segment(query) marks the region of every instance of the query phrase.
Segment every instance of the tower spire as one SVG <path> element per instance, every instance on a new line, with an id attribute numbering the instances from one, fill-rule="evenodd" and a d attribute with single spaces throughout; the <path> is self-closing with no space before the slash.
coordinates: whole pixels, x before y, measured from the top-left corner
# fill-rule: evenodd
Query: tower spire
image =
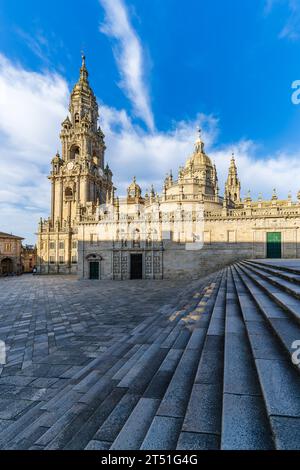
<path id="1" fill-rule="evenodd" d="M 240 182 L 238 176 L 237 169 L 235 161 L 235 157 L 234 152 L 232 152 L 228 175 L 225 185 L 225 195 L 228 199 L 234 203 L 239 203 L 240 201 Z"/>
<path id="2" fill-rule="evenodd" d="M 82 122 L 86 126 L 90 126 L 95 133 L 97 130 L 98 108 L 97 100 L 89 83 L 88 78 L 88 72 L 86 66 L 86 61 L 84 53 L 82 53 L 82 60 L 80 70 L 80 74 L 79 79 L 75 85 L 72 91 L 70 98 L 70 104 L 69 109 L 71 116 L 71 125 L 81 125 Z"/>
<path id="3" fill-rule="evenodd" d="M 81 52 L 82 64 L 81 63 L 80 74 L 80 80 L 82 80 L 87 81 L 88 77 L 88 72 L 86 67 L 86 63 L 85 59 L 86 59 L 84 52 Z"/>

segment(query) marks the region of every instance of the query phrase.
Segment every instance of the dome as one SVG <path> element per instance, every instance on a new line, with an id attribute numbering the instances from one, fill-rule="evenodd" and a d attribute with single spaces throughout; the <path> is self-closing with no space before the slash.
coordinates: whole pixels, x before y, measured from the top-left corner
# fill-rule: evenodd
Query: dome
<path id="1" fill-rule="evenodd" d="M 211 159 L 207 156 L 204 150 L 204 143 L 201 138 L 201 131 L 202 130 L 198 129 L 198 136 L 195 142 L 195 145 L 194 152 L 191 156 L 186 162 L 185 166 L 186 170 L 192 166 L 194 170 L 196 170 L 203 167 L 213 167 Z"/>
<path id="2" fill-rule="evenodd" d="M 140 187 L 136 182 L 136 178 L 134 175 L 132 183 L 129 186 L 127 190 L 128 197 L 131 198 L 140 198 L 141 196 L 141 192 L 142 192 Z"/>

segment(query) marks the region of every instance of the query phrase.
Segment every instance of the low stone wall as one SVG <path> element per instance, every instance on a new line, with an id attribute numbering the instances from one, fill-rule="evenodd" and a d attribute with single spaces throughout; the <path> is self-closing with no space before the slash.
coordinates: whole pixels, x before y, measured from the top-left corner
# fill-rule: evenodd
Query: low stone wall
<path id="1" fill-rule="evenodd" d="M 203 248 L 198 250 L 187 250 L 184 244 L 179 244 L 169 243 L 163 254 L 163 277 L 166 279 L 195 279 L 214 272 L 239 260 L 253 258 L 253 243 L 231 243 L 215 243 L 203 246 Z"/>

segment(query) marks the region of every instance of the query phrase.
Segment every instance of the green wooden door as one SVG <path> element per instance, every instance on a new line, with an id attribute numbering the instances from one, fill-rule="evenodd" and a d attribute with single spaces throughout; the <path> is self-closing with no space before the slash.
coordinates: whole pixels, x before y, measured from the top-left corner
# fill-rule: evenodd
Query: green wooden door
<path id="1" fill-rule="evenodd" d="M 270 232 L 268 233 L 267 234 L 267 258 L 281 258 L 281 232 Z"/>
<path id="2" fill-rule="evenodd" d="M 90 262 L 89 265 L 90 271 L 89 275 L 90 274 L 89 278 L 92 279 L 99 279 L 99 263 L 98 261 L 96 262 Z"/>

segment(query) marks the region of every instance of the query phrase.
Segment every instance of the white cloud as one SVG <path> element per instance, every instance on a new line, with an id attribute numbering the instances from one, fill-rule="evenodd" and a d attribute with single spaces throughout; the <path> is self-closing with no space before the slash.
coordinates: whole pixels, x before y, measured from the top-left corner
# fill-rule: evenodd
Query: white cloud
<path id="1" fill-rule="evenodd" d="M 124 111 L 118 111 L 102 105 L 101 116 L 107 144 L 106 159 L 109 163 L 114 173 L 114 180 L 121 194 L 125 194 L 126 189 L 134 174 L 144 190 L 149 188 L 152 182 L 156 189 L 161 191 L 165 174 L 172 168 L 174 177 L 177 176 L 178 167 L 184 164 L 189 155 L 193 152 L 193 147 L 196 136 L 196 127 L 199 123 L 207 131 L 202 134 L 206 150 L 208 154 L 216 164 L 219 178 L 220 193 L 223 194 L 224 185 L 227 175 L 232 151 L 235 152 L 239 175 L 242 185 L 242 195 L 246 196 L 248 189 L 251 189 L 251 193 L 254 199 L 261 191 L 266 199 L 271 198 L 273 188 L 277 188 L 278 197 L 286 198 L 290 189 L 295 196 L 300 187 L 297 178 L 291 179 L 291 174 L 300 174 L 300 156 L 281 152 L 273 156 L 267 156 L 262 159 L 257 159 L 256 154 L 258 146 L 255 142 L 242 140 L 218 149 L 217 143 L 219 122 L 215 117 L 199 114 L 194 120 L 174 123 L 171 129 L 167 132 L 157 132 L 150 134 L 133 125 Z"/>
<path id="2" fill-rule="evenodd" d="M 114 39 L 115 41 L 114 53 L 121 76 L 121 81 L 120 85 L 132 102 L 135 114 L 143 120 L 152 132 L 154 129 L 154 119 L 150 104 L 149 93 L 145 80 L 145 68 L 142 45 L 137 34 L 130 23 L 128 12 L 122 0 L 99 0 L 105 11 L 105 21 L 100 28 L 101 32 Z"/>
<path id="3" fill-rule="evenodd" d="M 188 155 L 192 153 L 194 142 L 196 138 L 196 128 L 199 124 L 205 126 L 207 132 L 203 135 L 208 144 L 215 138 L 218 131 L 217 127 L 218 121 L 213 117 L 200 114 L 194 119 L 188 122 L 184 121 L 172 123 L 170 130 L 166 132 L 157 132 L 150 133 L 133 124 L 130 118 L 124 110 L 121 111 L 102 105 L 100 111 L 100 119 L 106 138 L 107 151 L 106 158 L 113 170 L 119 191 L 124 194 L 127 187 L 133 176 L 136 176 L 144 190 L 153 183 L 158 191 L 161 187 L 165 174 L 171 169 L 176 173 L 179 165 L 183 165 Z"/>
<path id="4" fill-rule="evenodd" d="M 69 93 L 66 81 L 61 77 L 48 73 L 36 73 L 30 72 L 0 56 L 0 230 L 14 233 L 27 238 L 26 242 L 34 242 L 39 216 L 48 217 L 50 210 L 50 185 L 47 178 L 50 168 L 50 161 L 59 146 L 59 137 L 60 124 L 66 115 Z M 100 123 L 106 135 L 106 158 L 114 172 L 114 181 L 120 195 L 124 193 L 133 175 L 137 176 L 138 181 L 145 191 L 153 183 L 156 189 L 160 191 L 166 174 L 172 167 L 175 178 L 178 168 L 192 152 L 198 123 L 204 127 L 203 139 L 206 143 L 207 153 L 216 161 L 221 191 L 222 195 L 232 150 L 235 151 L 243 195 L 250 188 L 254 197 L 262 190 L 265 198 L 270 198 L 273 187 L 277 187 L 279 197 L 286 197 L 289 189 L 293 191 L 294 197 L 298 189 L 298 179 L 290 176 L 300 174 L 300 155 L 280 152 L 276 155 L 259 160 L 255 156 L 257 148 L 255 142 L 247 141 L 236 142 L 221 148 L 217 146 L 219 122 L 212 116 L 199 115 L 189 121 L 173 122 L 168 132 L 148 132 L 134 124 L 125 110 L 117 110 L 104 105 L 100 106 Z"/>
<path id="5" fill-rule="evenodd" d="M 33 233 L 36 232 L 38 217 L 48 215 L 49 203 L 49 184 L 47 178 L 51 157 L 59 146 L 59 135 L 60 123 L 66 114 L 68 98 L 68 88 L 66 82 L 57 75 L 49 73 L 36 73 L 24 70 L 20 65 L 13 64 L 0 54 L 0 230 L 15 233 L 26 237 L 31 243 L 34 239 Z"/>

